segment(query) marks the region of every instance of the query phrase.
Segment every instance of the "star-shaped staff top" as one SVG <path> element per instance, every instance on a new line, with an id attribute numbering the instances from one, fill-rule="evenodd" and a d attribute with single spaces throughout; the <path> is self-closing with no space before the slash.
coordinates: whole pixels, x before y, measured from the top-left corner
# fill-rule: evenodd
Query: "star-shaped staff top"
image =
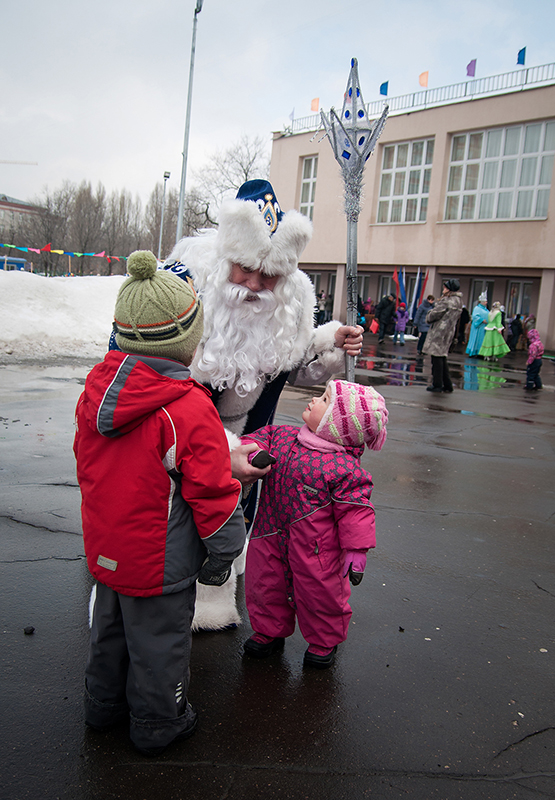
<path id="1" fill-rule="evenodd" d="M 358 67 L 357 59 L 353 57 L 340 118 L 333 107 L 330 111 L 329 118 L 322 110 L 321 115 L 322 123 L 333 147 L 335 158 L 339 163 L 345 176 L 351 173 L 361 173 L 365 163 L 374 149 L 378 138 L 384 127 L 389 109 L 386 105 L 380 118 L 373 123 L 369 121 L 359 84 Z"/>

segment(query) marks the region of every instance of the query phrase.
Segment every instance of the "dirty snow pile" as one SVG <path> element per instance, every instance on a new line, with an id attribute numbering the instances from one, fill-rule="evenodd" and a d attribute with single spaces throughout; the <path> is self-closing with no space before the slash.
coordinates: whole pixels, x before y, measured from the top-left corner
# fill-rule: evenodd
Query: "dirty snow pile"
<path id="1" fill-rule="evenodd" d="M 26 272 L 0 270 L 0 354 L 13 354 L 14 358 L 61 356 L 102 358 L 106 351 L 111 330 L 117 293 L 124 280 L 125 276 L 44 277 Z"/>

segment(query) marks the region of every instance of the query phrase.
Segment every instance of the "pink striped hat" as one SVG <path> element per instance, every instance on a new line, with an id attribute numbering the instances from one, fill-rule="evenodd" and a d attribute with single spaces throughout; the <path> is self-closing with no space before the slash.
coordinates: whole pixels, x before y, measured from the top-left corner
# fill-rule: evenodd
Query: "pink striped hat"
<path id="1" fill-rule="evenodd" d="M 331 401 L 316 430 L 316 434 L 325 440 L 347 447 L 358 447 L 366 445 L 373 450 L 381 450 L 386 439 L 388 415 L 384 398 L 372 387 L 340 380 L 331 380 L 328 385 L 331 392 Z"/>

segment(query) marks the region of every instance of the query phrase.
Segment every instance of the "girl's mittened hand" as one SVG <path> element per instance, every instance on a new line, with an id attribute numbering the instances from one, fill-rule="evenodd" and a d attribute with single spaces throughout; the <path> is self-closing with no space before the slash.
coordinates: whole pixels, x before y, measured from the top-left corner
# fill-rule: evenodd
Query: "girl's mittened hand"
<path id="1" fill-rule="evenodd" d="M 345 555 L 343 570 L 343 575 L 345 578 L 348 574 L 351 585 L 356 586 L 361 583 L 366 566 L 367 558 L 366 551 L 354 550 L 356 551 L 347 551 Z"/>

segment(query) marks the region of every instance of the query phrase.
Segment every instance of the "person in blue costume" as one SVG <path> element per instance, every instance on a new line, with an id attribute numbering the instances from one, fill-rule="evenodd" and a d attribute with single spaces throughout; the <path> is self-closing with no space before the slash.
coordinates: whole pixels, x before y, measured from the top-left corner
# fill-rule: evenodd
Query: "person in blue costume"
<path id="1" fill-rule="evenodd" d="M 357 356 L 361 351 L 363 329 L 359 326 L 347 326 L 336 320 L 314 327 L 316 299 L 313 285 L 307 275 L 298 268 L 299 257 L 311 238 L 312 225 L 309 219 L 293 209 L 283 213 L 271 184 L 265 180 L 250 180 L 241 186 L 235 199 L 228 201 L 221 206 L 218 227 L 184 239 L 177 243 L 163 268 L 184 279 L 191 280 L 202 298 L 204 309 L 204 334 L 190 368 L 192 377 L 210 389 L 214 403 L 228 435 L 231 453 L 233 475 L 246 485 L 252 484 L 269 471 L 254 468 L 247 459 L 254 445 L 241 445 L 239 437 L 272 423 L 279 397 L 286 383 L 309 386 L 325 383 L 332 375 L 344 372 L 345 354 Z M 235 602 L 233 577 L 222 588 L 199 586 L 194 626 L 206 629 L 220 629 L 240 621 Z M 253 517 L 247 508 L 245 518 Z"/>
<path id="2" fill-rule="evenodd" d="M 485 331 L 489 318 L 489 313 L 487 307 L 487 293 L 483 292 L 479 297 L 479 301 L 472 313 L 470 331 L 468 344 L 466 350 L 466 354 L 470 357 L 477 357 L 483 342 Z"/>

